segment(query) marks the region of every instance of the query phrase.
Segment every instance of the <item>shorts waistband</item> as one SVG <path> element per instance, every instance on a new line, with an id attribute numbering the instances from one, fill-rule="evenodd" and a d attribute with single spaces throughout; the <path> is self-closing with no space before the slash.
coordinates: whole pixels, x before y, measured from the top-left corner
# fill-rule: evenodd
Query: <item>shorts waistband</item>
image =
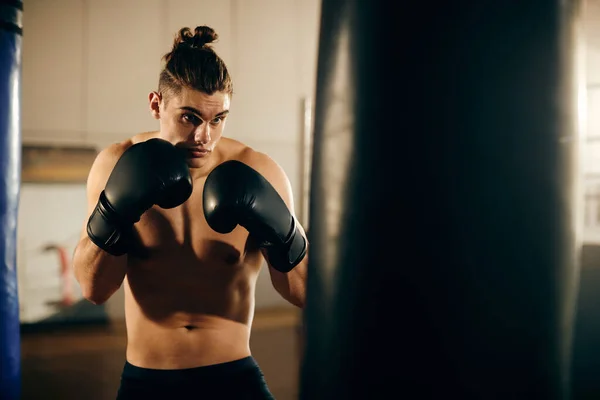
<path id="1" fill-rule="evenodd" d="M 126 361 L 122 373 L 122 377 L 126 379 L 148 380 L 171 381 L 182 381 L 203 379 L 209 379 L 234 375 L 242 372 L 246 372 L 254 370 L 260 372 L 257 362 L 251 355 L 244 358 L 228 362 L 192 368 L 165 370 L 144 368 L 136 366 Z"/>

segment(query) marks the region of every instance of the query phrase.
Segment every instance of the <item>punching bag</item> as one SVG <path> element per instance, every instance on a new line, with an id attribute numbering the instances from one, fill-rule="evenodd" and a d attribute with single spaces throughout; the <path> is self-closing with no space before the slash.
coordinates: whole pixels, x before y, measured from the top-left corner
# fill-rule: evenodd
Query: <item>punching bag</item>
<path id="1" fill-rule="evenodd" d="M 576 1 L 441 0 L 390 2 L 379 0 L 324 0 L 322 4 L 316 90 L 313 159 L 311 182 L 308 284 L 304 318 L 306 334 L 301 372 L 300 399 L 338 399 L 568 399 L 574 305 L 577 291 L 580 240 L 578 219 L 579 199 L 577 160 L 579 125 L 577 98 L 584 85 L 579 66 L 580 4 Z"/>
<path id="2" fill-rule="evenodd" d="M 22 13 L 23 5 L 20 1 L 0 0 L 0 170 L 2 174 L 0 178 L 0 399 L 20 399 L 20 361 L 19 310 L 17 286 L 16 253 L 16 235 L 19 193 L 21 144 L 20 139 L 20 100 Z"/>

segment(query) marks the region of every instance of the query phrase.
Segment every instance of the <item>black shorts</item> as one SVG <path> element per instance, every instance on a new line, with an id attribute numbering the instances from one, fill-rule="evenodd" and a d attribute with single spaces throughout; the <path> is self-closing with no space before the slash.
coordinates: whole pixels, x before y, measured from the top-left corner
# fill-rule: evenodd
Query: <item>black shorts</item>
<path id="1" fill-rule="evenodd" d="M 174 370 L 159 370 L 136 367 L 128 362 L 125 363 L 116 400 L 144 399 L 148 400 L 153 399 L 175 400 L 180 399 L 209 399 L 213 400 L 226 399 L 249 400 L 275 400 L 270 392 L 261 370 L 253 357 L 249 357 L 229 362 L 202 367 Z"/>

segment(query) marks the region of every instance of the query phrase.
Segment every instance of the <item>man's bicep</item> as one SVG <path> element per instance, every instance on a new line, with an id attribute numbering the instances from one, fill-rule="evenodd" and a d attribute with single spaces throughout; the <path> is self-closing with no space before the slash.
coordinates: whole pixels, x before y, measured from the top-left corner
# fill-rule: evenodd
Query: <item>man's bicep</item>
<path id="1" fill-rule="evenodd" d="M 112 170 L 118 159 L 122 153 L 122 145 L 111 145 L 111 146 L 101 151 L 96 157 L 89 171 L 86 183 L 86 193 L 87 211 L 82 230 L 81 237 L 86 237 L 87 221 L 94 210 L 96 206 L 101 193 L 105 186 Z"/>
<path id="2" fill-rule="evenodd" d="M 278 192 L 287 206 L 292 216 L 296 219 L 297 227 L 306 239 L 306 233 L 303 226 L 297 218 L 295 211 L 293 189 L 290 181 L 287 175 L 281 166 L 274 161 L 272 161 L 271 169 L 272 173 L 271 183 Z"/>
<path id="3" fill-rule="evenodd" d="M 287 175 L 283 169 L 277 164 L 273 167 L 277 170 L 276 174 L 275 183 L 278 187 L 277 189 L 281 196 L 293 215 L 295 216 L 295 210 L 293 190 L 291 184 Z"/>

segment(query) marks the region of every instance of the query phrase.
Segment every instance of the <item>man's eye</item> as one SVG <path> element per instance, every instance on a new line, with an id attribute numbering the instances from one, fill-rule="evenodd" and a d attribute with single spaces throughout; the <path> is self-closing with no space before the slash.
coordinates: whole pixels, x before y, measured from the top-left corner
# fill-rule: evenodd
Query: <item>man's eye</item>
<path id="1" fill-rule="evenodd" d="M 195 115 L 191 114 L 184 114 L 182 118 L 188 122 L 195 124 L 198 124 L 199 120 Z"/>
<path id="2" fill-rule="evenodd" d="M 210 122 L 214 125 L 220 124 L 218 123 L 222 122 L 223 118 L 224 117 L 217 117 Z"/>

